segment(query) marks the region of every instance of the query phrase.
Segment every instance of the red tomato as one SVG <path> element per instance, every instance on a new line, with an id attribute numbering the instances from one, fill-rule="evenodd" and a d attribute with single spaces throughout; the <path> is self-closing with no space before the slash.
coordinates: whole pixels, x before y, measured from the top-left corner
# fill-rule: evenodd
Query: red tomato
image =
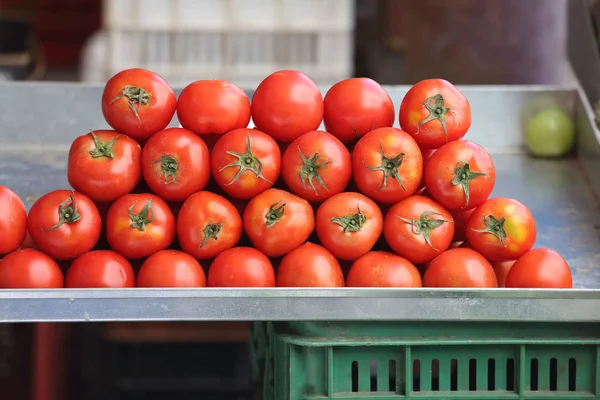
<path id="1" fill-rule="evenodd" d="M 570 269 L 566 261 L 555 250 L 539 248 L 527 252 L 516 260 L 507 275 L 505 285 L 508 288 L 572 288 L 572 277 Z"/>
<path id="2" fill-rule="evenodd" d="M 128 288 L 135 287 L 135 275 L 132 267 L 128 260 L 114 251 L 106 250 L 97 250 L 83 254 L 74 260 L 68 270 L 66 276 L 66 288 Z"/>
<path id="3" fill-rule="evenodd" d="M 381 235 L 383 228 L 383 219 L 382 214 L 376 203 L 360 193 L 346 192 L 332 196 L 319 206 L 316 216 L 316 231 L 322 245 L 336 257 L 345 260 L 354 260 L 370 251 Z"/>
<path id="4" fill-rule="evenodd" d="M 75 190 L 88 196 L 96 202 L 111 202 L 122 196 L 131 192 L 139 183 L 142 175 L 141 155 L 142 151 L 140 145 L 134 140 L 127 136 L 115 131 L 107 130 L 100 130 L 78 137 L 72 144 L 69 152 L 68 163 L 68 181 Z"/>
<path id="5" fill-rule="evenodd" d="M 102 112 L 108 124 L 114 129 L 140 141 L 144 141 L 157 132 L 167 127 L 174 115 L 177 104 L 175 93 L 166 81 L 161 77 L 153 72 L 138 68 L 134 68 L 119 72 L 107 81 L 102 96 Z"/>
<path id="6" fill-rule="evenodd" d="M 242 220 L 239 213 L 233 204 L 221 196 L 207 191 L 202 191 L 194 194 L 187 199 L 180 209 L 177 221 L 177 236 L 182 249 L 198 259 L 206 259 L 214 257 L 237 244 L 241 237 L 242 231 Z"/>
<path id="7" fill-rule="evenodd" d="M 350 154 L 343 144 L 331 134 L 321 131 L 310 131 L 297 138 L 285 151 L 282 160 L 282 175 L 287 185 L 293 193 L 309 201 L 321 202 L 345 189 L 352 175 L 351 159 Z"/>
<path id="8" fill-rule="evenodd" d="M 461 242 L 466 240 L 466 236 L 465 231 L 467 223 L 475 209 L 470 209 L 468 210 L 462 210 L 450 211 L 450 215 L 451 214 L 454 221 L 454 235 L 453 242 Z"/>
<path id="9" fill-rule="evenodd" d="M 262 253 L 254 248 L 246 247 L 236 247 L 224 251 L 216 257 L 210 267 L 208 274 L 208 287 L 275 287 L 275 275 L 273 267 L 269 259 Z"/>
<path id="10" fill-rule="evenodd" d="M 429 262 L 448 248 L 451 244 L 454 232 L 454 225 L 452 217 L 449 212 L 436 202 L 424 196 L 412 196 L 394 205 L 387 213 L 384 222 L 384 235 L 388 244 L 396 253 L 412 262 L 417 264 Z"/>
<path id="11" fill-rule="evenodd" d="M 255 247 L 269 257 L 279 257 L 298 247 L 308 239 L 315 227 L 315 219 L 312 207 L 306 200 L 285 191 L 277 189 L 269 189 L 250 200 L 243 214 L 244 229 Z"/>
<path id="12" fill-rule="evenodd" d="M 276 280 L 276 286 L 281 287 L 343 287 L 345 286 L 343 273 L 339 263 L 335 257 L 326 249 L 322 246 L 307 242 L 285 255 L 281 261 L 278 270 Z"/>
<path id="13" fill-rule="evenodd" d="M 34 203 L 29 213 L 28 222 L 28 230 L 34 242 L 40 250 L 57 260 L 71 260 L 89 251 L 95 246 L 99 239 L 102 226 L 102 222 L 98 209 L 91 199 L 80 193 L 67 190 L 56 190 L 41 197 Z"/>
<path id="14" fill-rule="evenodd" d="M 422 287 L 422 282 L 421 277 L 417 268 L 410 262 L 404 258 L 388 252 L 378 251 L 374 251 L 365 254 L 356 260 L 351 267 L 346 280 L 346 287 Z"/>
<path id="15" fill-rule="evenodd" d="M 145 260 L 138 273 L 137 284 L 138 287 L 206 287 L 206 276 L 200 264 L 195 258 L 188 254 L 177 250 L 162 250 L 152 255 Z"/>
<path id="16" fill-rule="evenodd" d="M 430 262 L 424 274 L 423 281 L 423 287 L 449 287 L 468 288 L 472 287 L 489 288 L 497 288 L 497 280 L 493 268 L 485 258 L 474 250 L 467 248 L 455 248 L 442 253 Z"/>
<path id="17" fill-rule="evenodd" d="M 354 149 L 352 161 L 354 179 L 360 191 L 374 200 L 379 202 L 388 204 L 397 202 L 414 194 L 420 186 L 422 178 L 422 156 L 419 148 L 414 140 L 407 134 L 401 130 L 394 128 L 379 128 L 368 133 L 359 140 Z"/>
<path id="18" fill-rule="evenodd" d="M 369 78 L 350 78 L 337 83 L 329 89 L 324 99 L 324 122 L 326 130 L 345 143 L 353 142 L 374 129 L 384 127 L 390 127 L 394 124 L 395 114 L 393 102 L 386 91 L 376 82 Z"/>
<path id="19" fill-rule="evenodd" d="M 213 134 L 220 135 L 235 129 L 247 127 L 250 120 L 250 102 L 244 91 L 236 85 L 228 81 L 220 80 L 198 80 L 185 87 L 180 94 L 177 103 L 177 116 L 182 126 L 199 135 L 206 135 Z"/>
<path id="20" fill-rule="evenodd" d="M 21 249 L 13 252 L 7 255 L 1 260 L 0 267 L 0 288 L 13 289 L 60 288 L 64 287 L 64 276 L 58 264 L 49 256 L 37 250 L 31 249 Z"/>
<path id="21" fill-rule="evenodd" d="M 27 213 L 24 205 L 22 201 L 16 193 L 7 187 L 0 186 L 0 251 L 0 255 L 9 253 L 19 248 L 23 243 L 25 239 L 27 231 Z"/>
<path id="22" fill-rule="evenodd" d="M 230 196 L 242 199 L 249 199 L 271 187 L 279 177 L 281 165 L 281 154 L 277 142 L 272 138 L 259 130 L 242 128 L 231 131 L 222 136 L 213 148 L 211 155 L 212 173 L 219 186 Z"/>
<path id="23" fill-rule="evenodd" d="M 399 122 L 402 129 L 414 137 L 418 144 L 424 148 L 440 148 L 443 144 L 463 138 L 471 124 L 471 112 L 469 103 L 462 93 L 452 84 L 442 79 L 428 79 L 417 83 L 406 94 L 401 104 L 399 112 Z"/>
<path id="24" fill-rule="evenodd" d="M 316 84 L 306 75 L 297 71 L 283 70 L 271 74 L 260 83 L 253 96 L 251 104 L 251 115 L 256 128 L 268 134 L 277 140 L 287 143 L 291 142 L 305 133 L 317 129 L 322 122 L 324 110 L 323 99 L 320 91 Z"/>
<path id="25" fill-rule="evenodd" d="M 130 194 L 119 198 L 109 209 L 106 226 L 107 238 L 110 247 L 128 259 L 137 259 L 147 257 L 170 246 L 175 238 L 175 219 L 171 210 L 166 202 L 156 195 L 150 194 Z"/>
<path id="26" fill-rule="evenodd" d="M 517 200 L 506 198 L 494 198 L 486 201 L 473 212 L 467 224 L 465 232 L 467 240 L 473 249 L 480 253 L 490 261 L 501 261 L 517 259 L 531 249 L 536 239 L 536 226 L 535 221 L 529 209 Z"/>
<path id="27" fill-rule="evenodd" d="M 165 200 L 170 201 L 183 201 L 192 194 L 203 189 L 208 184 L 210 177 L 210 157 L 208 148 L 202 139 L 193 133 L 183 128 L 168 128 L 152 136 L 145 145 L 142 154 L 143 178 L 151 190 Z"/>
<path id="28" fill-rule="evenodd" d="M 500 261 L 490 262 L 493 268 L 497 279 L 498 285 L 501 288 L 505 287 L 506 277 L 516 260 L 512 260 L 508 261 Z"/>

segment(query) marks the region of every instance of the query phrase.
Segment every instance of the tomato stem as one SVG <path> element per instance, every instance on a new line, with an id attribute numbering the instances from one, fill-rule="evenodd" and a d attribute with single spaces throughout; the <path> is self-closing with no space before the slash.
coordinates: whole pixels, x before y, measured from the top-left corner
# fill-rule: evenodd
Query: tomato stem
<path id="1" fill-rule="evenodd" d="M 422 235 L 428 245 L 435 250 L 440 251 L 435 248 L 431 242 L 430 235 L 431 231 L 437 228 L 445 223 L 450 221 L 442 219 L 428 218 L 430 216 L 441 215 L 440 213 L 432 211 L 425 211 L 419 219 L 409 219 L 397 216 L 398 218 L 407 223 L 412 225 L 412 230 L 413 234 L 418 235 Z"/>
<path id="2" fill-rule="evenodd" d="M 128 213 L 131 220 L 130 227 L 133 229 L 137 229 L 141 231 L 144 231 L 147 224 L 149 224 L 153 222 L 155 218 L 155 214 L 152 203 L 152 199 L 150 198 L 138 215 L 133 213 L 133 209 L 137 203 L 137 201 L 128 209 Z"/>
<path id="3" fill-rule="evenodd" d="M 230 167 L 240 167 L 234 178 L 230 182 L 226 184 L 228 186 L 233 184 L 241 177 L 244 172 L 249 171 L 253 172 L 257 177 L 273 184 L 272 182 L 262 175 L 262 171 L 263 165 L 259 158 L 255 157 L 252 152 L 250 135 L 249 132 L 247 136 L 246 153 L 238 153 L 230 151 L 226 151 L 226 153 L 237 158 L 237 161 L 232 162 L 222 167 L 219 171 L 220 172 Z"/>
<path id="4" fill-rule="evenodd" d="M 47 230 L 48 232 L 59 228 L 65 223 L 73 223 L 79 221 L 82 217 L 77 210 L 77 205 L 74 198 L 74 194 L 72 191 L 68 199 L 67 199 L 59 205 L 58 211 L 59 219 L 56 225 Z"/>
<path id="5" fill-rule="evenodd" d="M 485 173 L 471 172 L 469 162 L 461 161 L 456 164 L 455 171 L 455 175 L 451 183 L 453 187 L 454 186 L 461 185 L 466 199 L 465 207 L 468 206 L 470 199 L 470 194 L 469 185 L 470 181 L 478 177 L 489 176 Z"/>
<path id="6" fill-rule="evenodd" d="M 337 224 L 342 227 L 344 232 L 356 232 L 360 230 L 368 218 L 362 213 L 360 209 L 359 204 L 357 204 L 357 213 L 355 214 L 342 217 L 335 217 L 331 218 L 332 222 Z"/>
<path id="7" fill-rule="evenodd" d="M 456 115 L 454 111 L 450 108 L 446 108 L 445 105 L 444 100 L 442 95 L 438 93 L 435 95 L 428 98 L 424 101 L 423 106 L 430 112 L 429 116 L 422 120 L 417 124 L 417 129 L 416 134 L 420 133 L 419 132 L 419 128 L 423 125 L 429 122 L 434 120 L 438 120 L 441 124 L 446 138 L 446 142 L 448 142 L 448 136 L 446 123 L 445 118 L 448 113 L 452 114 L 455 122 L 457 126 L 459 121 L 456 121 Z"/>
<path id="8" fill-rule="evenodd" d="M 286 203 L 282 203 L 279 201 L 271 205 L 269 211 L 265 215 L 266 223 L 266 227 L 269 228 L 273 227 L 276 223 L 280 221 L 284 214 Z"/>
<path id="9" fill-rule="evenodd" d="M 96 135 L 93 130 L 89 130 L 92 136 L 94 141 L 95 148 L 89 151 L 90 154 L 93 158 L 106 157 L 113 159 L 115 156 L 113 152 L 113 147 L 116 142 L 117 137 L 113 138 L 110 142 L 105 143 L 100 140 Z"/>
<path id="10" fill-rule="evenodd" d="M 384 175 L 382 184 L 377 191 L 379 191 L 386 187 L 388 182 L 388 178 L 391 176 L 397 181 L 402 189 L 406 190 L 400 177 L 399 172 L 399 168 L 401 167 L 405 153 L 400 153 L 393 157 L 387 157 L 384 150 L 383 145 L 383 137 L 380 141 L 380 148 L 381 156 L 382 160 L 380 165 L 375 167 L 371 167 L 366 165 L 363 160 L 363 165 L 367 168 L 374 171 L 382 171 Z"/>
<path id="11" fill-rule="evenodd" d="M 204 227 L 202 231 L 204 235 L 204 237 L 199 247 L 200 248 L 201 248 L 211 239 L 218 240 L 218 236 L 224 223 L 217 224 L 211 223 L 209 223 Z"/>
<path id="12" fill-rule="evenodd" d="M 151 95 L 145 89 L 141 88 L 131 85 L 127 85 L 121 90 L 121 94 L 111 100 L 110 104 L 122 98 L 126 98 L 128 104 L 132 111 L 135 115 L 137 119 L 141 122 L 138 112 L 141 105 L 146 106 L 150 103 Z"/>
<path id="13" fill-rule="evenodd" d="M 485 225 L 485 228 L 476 230 L 477 229 L 473 229 L 474 232 L 483 233 L 488 233 L 494 235 L 501 243 L 503 247 L 506 247 L 505 241 L 508 237 L 504 228 L 505 218 L 503 217 L 499 219 L 495 218 L 492 214 L 487 216 L 484 216 L 483 221 Z"/>
<path id="14" fill-rule="evenodd" d="M 318 164 L 319 153 L 318 152 L 311 156 L 307 158 L 301 151 L 300 147 L 298 147 L 298 151 L 301 157 L 303 164 L 303 166 L 299 173 L 302 184 L 305 189 L 307 189 L 307 182 L 316 194 L 318 194 L 317 190 L 313 182 L 313 179 L 317 181 L 326 191 L 330 191 L 329 190 L 319 174 L 319 170 L 324 167 L 332 163 L 332 161 L 327 161 L 321 164 Z"/>
<path id="15" fill-rule="evenodd" d="M 176 183 L 181 185 L 177 178 L 178 166 L 178 162 L 173 156 L 167 155 L 162 155 L 159 159 L 154 161 L 152 164 L 161 163 L 161 168 L 163 175 L 165 185 L 172 183 Z M 171 181 L 169 181 L 169 177 L 171 177 Z"/>

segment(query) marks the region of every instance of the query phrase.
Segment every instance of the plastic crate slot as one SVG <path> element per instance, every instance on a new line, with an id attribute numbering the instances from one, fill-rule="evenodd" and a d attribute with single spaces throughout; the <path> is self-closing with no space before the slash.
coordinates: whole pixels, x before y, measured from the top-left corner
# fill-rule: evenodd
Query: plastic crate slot
<path id="1" fill-rule="evenodd" d="M 453 391 L 457 391 L 458 389 L 458 376 L 456 372 L 457 371 L 458 361 L 457 359 L 453 358 L 450 363 L 452 374 L 451 372 L 450 381 L 450 390 Z"/>
<path id="2" fill-rule="evenodd" d="M 358 380 L 359 376 L 358 363 L 357 361 L 353 361 L 351 365 L 351 376 L 352 388 L 352 392 L 358 392 Z"/>
<path id="3" fill-rule="evenodd" d="M 389 377 L 388 388 L 390 392 L 392 392 L 396 391 L 397 387 L 397 380 L 396 373 L 397 375 L 396 366 L 396 361 L 394 360 L 389 360 L 388 366 L 389 372 Z"/>
<path id="4" fill-rule="evenodd" d="M 514 391 L 515 389 L 515 360 L 511 358 L 509 358 L 506 362 L 506 385 L 505 389 L 508 391 Z"/>
<path id="5" fill-rule="evenodd" d="M 530 373 L 530 388 L 528 388 L 532 391 L 538 391 L 538 360 L 535 358 L 531 360 Z"/>
<path id="6" fill-rule="evenodd" d="M 488 383 L 487 388 L 488 391 L 495 391 L 495 376 L 496 378 L 495 369 L 495 359 L 491 358 L 489 359 L 488 360 L 488 375 L 487 379 Z"/>
<path id="7" fill-rule="evenodd" d="M 577 363 L 575 358 L 570 358 L 569 361 L 569 391 L 576 391 L 576 387 L 577 367 Z"/>

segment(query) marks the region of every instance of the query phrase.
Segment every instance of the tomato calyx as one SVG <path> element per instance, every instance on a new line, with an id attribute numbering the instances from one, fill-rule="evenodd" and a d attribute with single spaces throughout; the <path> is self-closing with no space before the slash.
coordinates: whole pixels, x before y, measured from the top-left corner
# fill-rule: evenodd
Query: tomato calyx
<path id="1" fill-rule="evenodd" d="M 455 175 L 451 183 L 453 187 L 454 186 L 461 185 L 466 198 L 465 208 L 468 204 L 470 199 L 470 194 L 469 185 L 470 181 L 478 177 L 489 176 L 484 173 L 473 172 L 470 170 L 470 166 L 468 162 L 462 161 L 456 164 L 455 171 Z"/>
<path id="2" fill-rule="evenodd" d="M 430 216 L 441 215 L 440 213 L 432 211 L 425 211 L 419 219 L 410 219 L 397 216 L 398 218 L 407 223 L 412 225 L 412 230 L 413 234 L 418 235 L 422 235 L 428 245 L 435 250 L 440 251 L 435 248 L 431 242 L 430 237 L 431 231 L 450 221 L 442 219 L 428 218 Z"/>
<path id="3" fill-rule="evenodd" d="M 137 119 L 141 122 L 138 112 L 140 106 L 148 106 L 151 98 L 151 95 L 145 89 L 131 85 L 127 85 L 121 90 L 121 94 L 112 99 L 109 105 L 120 99 L 125 98 L 128 104 L 132 111 L 135 115 Z"/>
<path id="4" fill-rule="evenodd" d="M 358 204 L 357 205 L 357 213 L 355 214 L 342 217 L 335 217 L 331 218 L 332 222 L 342 227 L 344 233 L 351 232 L 356 232 L 360 230 L 368 218 L 362 213 Z"/>
<path id="5" fill-rule="evenodd" d="M 94 149 L 90 150 L 89 153 L 93 158 L 106 157 L 113 159 L 115 156 L 113 152 L 113 147 L 116 142 L 117 137 L 113 138 L 112 140 L 106 143 L 102 142 L 96 135 L 92 129 L 90 132 L 93 138 L 94 142 Z"/>
<path id="6" fill-rule="evenodd" d="M 380 148 L 381 156 L 382 160 L 380 165 L 375 167 L 371 167 L 366 165 L 363 160 L 363 165 L 367 168 L 373 171 L 382 171 L 384 175 L 382 184 L 377 191 L 379 191 L 386 187 L 390 176 L 394 178 L 399 184 L 402 189 L 406 190 L 400 177 L 399 173 L 399 169 L 402 164 L 405 153 L 400 153 L 393 157 L 387 157 L 384 150 L 383 145 L 383 138 L 380 141 Z"/>
<path id="7" fill-rule="evenodd" d="M 200 245 L 199 244 L 199 248 L 201 248 L 211 239 L 218 240 L 218 236 L 224 223 L 216 224 L 212 223 L 208 223 L 203 229 L 202 231 L 204 235 L 204 237 Z"/>
<path id="8" fill-rule="evenodd" d="M 484 216 L 483 221 L 486 227 L 482 229 L 473 229 L 474 232 L 483 233 L 488 233 L 494 235 L 501 243 L 503 247 L 507 247 L 505 241 L 508 237 L 504 228 L 505 218 L 496 219 L 493 215 L 487 215 L 489 216 Z"/>
<path id="9" fill-rule="evenodd" d="M 448 113 L 452 114 L 454 118 L 456 124 L 459 124 L 456 120 L 456 115 L 454 111 L 450 108 L 445 107 L 443 96 L 439 93 L 435 95 L 428 98 L 424 101 L 423 106 L 431 113 L 426 118 L 420 121 L 417 125 L 417 130 L 416 134 L 420 133 L 419 132 L 419 128 L 423 125 L 429 122 L 434 120 L 438 120 L 441 124 L 446 138 L 446 142 L 448 142 L 448 136 L 446 123 L 445 118 Z"/>
<path id="10" fill-rule="evenodd" d="M 147 224 L 149 224 L 153 222 L 155 218 L 155 213 L 152 204 L 152 200 L 150 198 L 138 215 L 133 212 L 133 209 L 137 203 L 137 200 L 128 210 L 128 214 L 131 220 L 130 227 L 133 229 L 137 229 L 141 231 L 144 231 Z"/>
<path id="11" fill-rule="evenodd" d="M 246 153 L 239 153 L 231 151 L 226 151 L 226 153 L 237 158 L 237 161 L 232 162 L 222 167 L 219 171 L 220 172 L 230 167 L 240 167 L 237 173 L 235 176 L 226 186 L 232 185 L 234 183 L 241 177 L 244 172 L 249 171 L 253 172 L 257 177 L 273 184 L 270 180 L 263 176 L 262 171 L 263 165 L 259 158 L 255 157 L 252 152 L 250 134 L 247 135 Z"/>
<path id="12" fill-rule="evenodd" d="M 77 210 L 77 205 L 72 192 L 71 192 L 68 199 L 63 202 L 59 204 L 58 212 L 59 218 L 58 222 L 52 227 L 47 232 L 57 229 L 66 223 L 73 223 L 79 221 L 82 217 Z"/>
<path id="13" fill-rule="evenodd" d="M 280 221 L 284 214 L 286 203 L 282 203 L 279 201 L 271 205 L 269 211 L 265 215 L 266 223 L 266 227 L 269 228 L 273 227 L 276 223 Z"/>
<path id="14" fill-rule="evenodd" d="M 307 182 L 314 192 L 318 194 L 317 190 L 313 182 L 315 180 L 327 191 L 329 190 L 319 174 L 319 170 L 324 167 L 332 163 L 332 161 L 327 161 L 321 164 L 318 163 L 319 154 L 318 152 L 311 156 L 307 158 L 301 151 L 300 147 L 298 147 L 298 151 L 301 157 L 303 164 L 303 166 L 299 173 L 302 185 L 303 185 L 304 189 L 307 189 Z"/>
<path id="15" fill-rule="evenodd" d="M 163 172 L 163 176 L 165 185 L 170 183 L 174 183 L 181 184 L 177 180 L 178 165 L 178 161 L 172 156 L 168 155 L 162 155 L 159 159 L 154 161 L 152 164 L 161 163 L 161 171 Z M 169 182 L 169 177 L 172 179 Z"/>

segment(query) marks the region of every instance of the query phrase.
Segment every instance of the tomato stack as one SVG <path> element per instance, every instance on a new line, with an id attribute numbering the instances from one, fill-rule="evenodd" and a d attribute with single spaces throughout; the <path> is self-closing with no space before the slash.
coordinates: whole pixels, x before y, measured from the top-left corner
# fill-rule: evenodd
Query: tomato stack
<path id="1" fill-rule="evenodd" d="M 108 81 L 102 95 L 102 113 L 113 130 L 94 130 L 74 140 L 68 156 L 68 180 L 73 188 L 50 192 L 37 200 L 27 216 L 22 202 L 10 189 L 0 187 L 0 254 L 6 254 L 0 263 L 0 288 L 236 287 L 573 287 L 568 264 L 552 249 L 532 249 L 536 236 L 535 220 L 526 206 L 512 198 L 489 198 L 496 181 L 494 163 L 484 148 L 463 138 L 471 125 L 471 107 L 462 93 L 449 82 L 436 78 L 419 82 L 408 91 L 399 108 L 399 129 L 392 127 L 397 113 L 387 92 L 371 78 L 355 78 L 338 82 L 323 96 L 311 78 L 297 71 L 280 71 L 268 76 L 257 88 L 251 102 L 242 89 L 227 81 L 205 80 L 192 83 L 177 97 L 166 81 L 148 70 L 123 70 Z M 176 113 L 182 128 L 166 128 Z M 251 118 L 256 128 L 248 128 Z M 326 131 L 318 130 L 322 122 Z"/>

